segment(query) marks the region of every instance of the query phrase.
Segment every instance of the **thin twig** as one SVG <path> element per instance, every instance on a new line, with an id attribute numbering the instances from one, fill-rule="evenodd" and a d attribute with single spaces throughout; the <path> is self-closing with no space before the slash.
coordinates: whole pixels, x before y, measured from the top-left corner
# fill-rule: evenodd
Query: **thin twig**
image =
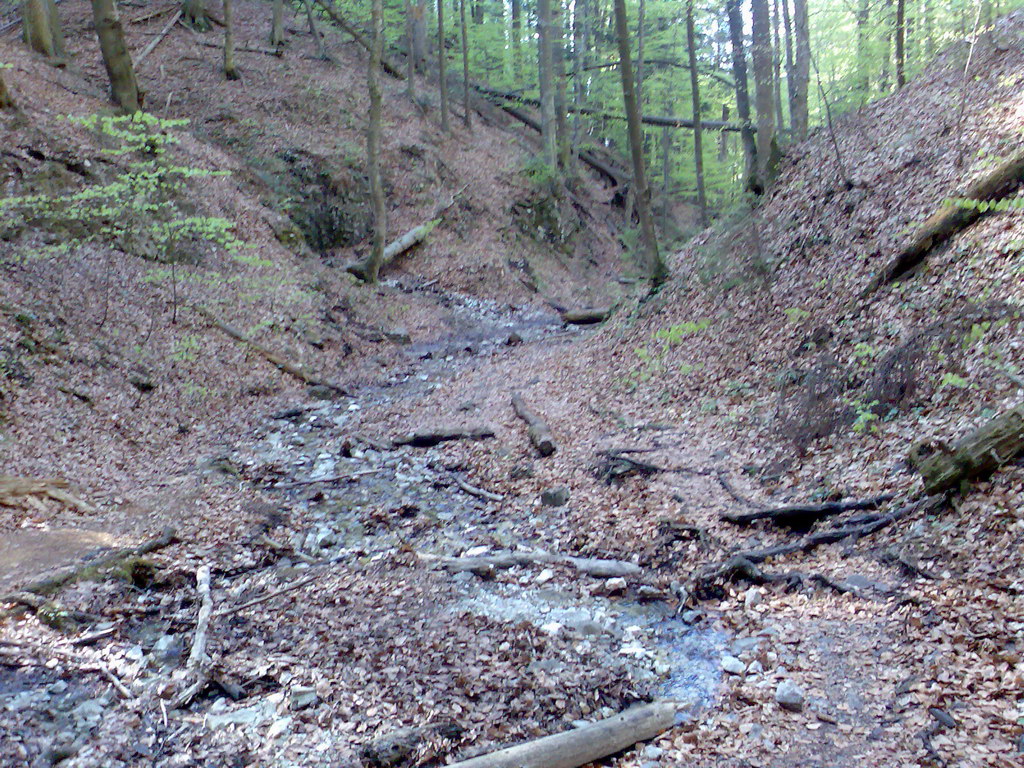
<path id="1" fill-rule="evenodd" d="M 233 607 L 222 609 L 213 614 L 213 618 L 218 618 L 236 613 L 262 603 L 311 583 L 319 578 L 319 574 L 315 574 L 304 578 L 259 597 L 242 604 Z"/>
<path id="2" fill-rule="evenodd" d="M 499 502 L 504 500 L 504 496 L 472 485 L 466 482 L 457 476 L 453 475 L 453 479 L 460 489 L 471 495 L 486 499 L 490 501 Z"/>

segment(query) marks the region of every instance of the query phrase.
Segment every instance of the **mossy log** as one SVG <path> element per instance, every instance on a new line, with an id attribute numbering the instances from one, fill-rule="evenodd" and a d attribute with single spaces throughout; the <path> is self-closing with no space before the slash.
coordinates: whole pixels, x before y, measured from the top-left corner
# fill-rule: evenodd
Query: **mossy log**
<path id="1" fill-rule="evenodd" d="M 519 393 L 513 393 L 511 399 L 514 411 L 528 426 L 528 437 L 541 456 L 547 457 L 555 453 L 558 447 L 546 422 L 528 406 Z"/>
<path id="2" fill-rule="evenodd" d="M 1020 405 L 997 416 L 960 440 L 951 448 L 931 442 L 918 443 L 910 451 L 909 459 L 922 475 L 926 494 L 933 494 L 957 488 L 963 483 L 985 478 L 1024 452 L 1024 405 Z"/>
<path id="3" fill-rule="evenodd" d="M 863 295 L 867 296 L 881 286 L 894 281 L 921 263 L 933 249 L 972 224 L 984 214 L 977 207 L 964 207 L 953 201 L 947 201 L 930 217 L 919 226 L 907 244 L 885 265 L 864 290 Z M 969 185 L 956 198 L 981 201 L 991 201 L 1005 196 L 1024 181 L 1024 149 L 1015 154 Z"/>

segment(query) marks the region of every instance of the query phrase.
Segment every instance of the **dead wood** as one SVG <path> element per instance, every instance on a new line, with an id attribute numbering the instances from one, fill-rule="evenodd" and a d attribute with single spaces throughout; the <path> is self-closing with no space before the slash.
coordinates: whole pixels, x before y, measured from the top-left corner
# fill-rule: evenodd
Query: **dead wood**
<path id="1" fill-rule="evenodd" d="M 586 325 L 595 324 L 603 322 L 609 318 L 612 312 L 613 307 L 568 309 L 561 312 L 560 315 L 563 322 L 572 325 Z"/>
<path id="2" fill-rule="evenodd" d="M 234 614 L 268 601 L 276 597 L 298 589 L 311 583 L 320 578 L 320 573 L 302 578 L 280 588 L 273 590 L 266 594 L 235 606 L 222 609 L 213 614 L 211 618 L 217 618 Z"/>
<path id="3" fill-rule="evenodd" d="M 197 618 L 196 629 L 192 646 L 186 666 L 186 679 L 191 680 L 174 700 L 173 707 L 180 708 L 186 705 L 202 691 L 209 681 L 209 674 L 210 659 L 206 652 L 210 622 L 213 609 L 213 603 L 210 585 L 210 566 L 202 565 L 197 570 L 196 576 L 198 596 L 200 600 L 200 607 Z"/>
<path id="4" fill-rule="evenodd" d="M 453 476 L 454 481 L 459 488 L 465 492 L 471 495 L 491 501 L 499 502 L 504 500 L 504 496 L 470 484 L 463 480 L 457 476 Z"/>
<path id="5" fill-rule="evenodd" d="M 153 51 L 166 36 L 177 21 L 181 18 L 183 12 L 180 8 L 169 21 L 139 55 L 134 62 L 136 70 L 140 69 L 147 56 Z"/>
<path id="6" fill-rule="evenodd" d="M 494 437 L 496 433 L 493 427 L 487 426 L 477 426 L 473 427 L 442 427 L 415 431 L 393 439 L 392 444 L 397 445 L 408 445 L 414 447 L 432 447 L 444 442 L 456 440 L 476 440 Z"/>
<path id="7" fill-rule="evenodd" d="M 883 285 L 894 281 L 904 275 L 923 261 L 932 250 L 979 219 L 984 213 L 976 207 L 966 207 L 949 200 L 941 205 L 938 211 L 920 225 L 910 240 L 876 275 L 862 293 L 862 299 Z M 1003 197 L 1024 181 L 1024 150 L 1017 153 L 968 186 L 957 198 L 979 201 L 991 201 Z"/>
<path id="8" fill-rule="evenodd" d="M 511 398 L 512 405 L 516 415 L 528 425 L 528 437 L 541 456 L 549 456 L 555 453 L 557 449 L 557 445 L 546 422 L 534 411 L 528 406 L 519 393 L 513 392 Z"/>
<path id="9" fill-rule="evenodd" d="M 51 498 L 86 514 L 95 514 L 97 509 L 65 489 L 69 487 L 66 481 L 54 478 L 32 478 L 0 475 L 0 507 L 16 507 L 25 503 L 34 508 L 40 503 L 35 497 L 41 496 Z"/>
<path id="10" fill-rule="evenodd" d="M 361 46 L 367 51 L 371 51 L 371 42 L 353 25 L 347 21 L 329 4 L 321 0 L 316 0 L 319 6 L 326 12 L 330 19 L 348 34 Z M 386 73 L 400 80 L 404 80 L 406 76 L 400 67 L 391 62 L 383 53 L 380 60 L 380 66 Z"/>
<path id="11" fill-rule="evenodd" d="M 349 473 L 329 476 L 321 478 L 315 478 L 299 480 L 279 485 L 273 486 L 277 489 L 289 489 L 316 484 L 327 484 L 346 481 L 351 481 L 367 475 L 376 474 L 381 472 L 383 468 L 369 468 Z"/>
<path id="12" fill-rule="evenodd" d="M 976 430 L 962 438 L 951 448 L 933 441 L 919 443 L 912 447 L 909 457 L 911 463 L 923 476 L 925 493 L 932 494 L 954 489 L 965 483 L 985 478 L 1024 452 L 1024 406 L 1018 406 L 995 417 Z"/>
<path id="13" fill-rule="evenodd" d="M 676 725 L 680 706 L 672 701 L 658 701 L 653 703 L 632 708 L 606 719 L 458 763 L 450 764 L 447 768 L 576 768 L 617 753 L 635 744 L 655 737 Z"/>
<path id="14" fill-rule="evenodd" d="M 175 529 L 167 528 L 159 535 L 136 547 L 123 548 L 99 559 L 63 569 L 23 587 L 20 591 L 40 595 L 45 595 L 55 592 L 66 584 L 76 579 L 86 572 L 107 569 L 128 558 L 141 556 L 159 550 L 177 541 Z"/>
<path id="15" fill-rule="evenodd" d="M 277 58 L 282 58 L 284 53 L 283 49 L 277 48 L 267 48 L 242 45 L 235 45 L 234 50 L 238 51 L 254 53 L 265 55 Z M 194 42 L 205 47 L 222 49 L 224 45 L 201 40 L 195 40 Z"/>
<path id="16" fill-rule="evenodd" d="M 894 494 L 888 493 L 864 499 L 829 502 L 818 504 L 803 504 L 791 505 L 745 513 L 721 513 L 720 519 L 739 525 L 747 525 L 758 520 L 769 520 L 775 525 L 793 528 L 808 528 L 816 522 L 824 518 L 849 511 L 875 509 L 894 498 Z"/>
<path id="17" fill-rule="evenodd" d="M 268 349 L 252 339 L 247 335 L 220 320 L 207 309 L 198 305 L 192 305 L 191 308 L 215 327 L 229 337 L 245 345 L 282 371 L 310 386 L 321 386 L 332 390 L 342 395 L 350 395 L 348 391 L 336 384 L 320 379 L 305 371 L 302 367 L 287 360 L 280 355 Z"/>
<path id="18" fill-rule="evenodd" d="M 437 566 L 453 572 L 471 572 L 488 578 L 496 571 L 524 565 L 565 563 L 571 565 L 581 572 L 599 578 L 633 577 L 639 575 L 642 571 L 641 567 L 628 561 L 608 559 L 576 557 L 541 551 L 512 550 L 497 552 L 493 554 L 467 557 L 440 557 L 423 554 L 418 555 L 423 559 L 430 561 Z"/>
<path id="19" fill-rule="evenodd" d="M 101 617 L 91 614 L 67 608 L 61 604 L 35 593 L 24 591 L 20 591 L 6 594 L 0 597 L 0 602 L 31 608 L 36 614 L 40 615 L 42 623 L 52 626 L 62 625 L 72 622 L 84 624 L 93 624 L 100 621 Z"/>

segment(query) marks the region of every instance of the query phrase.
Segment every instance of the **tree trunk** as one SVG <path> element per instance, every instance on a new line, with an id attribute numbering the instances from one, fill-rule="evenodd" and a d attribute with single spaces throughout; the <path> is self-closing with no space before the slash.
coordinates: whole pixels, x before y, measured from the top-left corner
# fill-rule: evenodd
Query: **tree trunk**
<path id="1" fill-rule="evenodd" d="M 57 54 L 57 45 L 54 32 L 51 25 L 51 15 L 47 6 L 48 0 L 25 0 L 22 5 L 23 33 L 23 38 L 26 44 L 33 50 L 49 58 L 55 58 Z"/>
<path id="2" fill-rule="evenodd" d="M 553 174 L 557 173 L 558 163 L 557 140 L 557 124 L 555 106 L 555 98 L 552 75 L 553 71 L 552 19 L 551 0 L 538 0 L 537 7 L 538 53 L 538 77 L 541 105 L 540 109 L 541 115 L 543 158 Z"/>
<path id="3" fill-rule="evenodd" d="M 441 124 L 442 131 L 446 134 L 450 131 L 448 101 L 448 87 L 446 71 L 446 54 L 444 24 L 444 0 L 437 0 L 437 28 L 438 62 L 440 100 Z"/>
<path id="4" fill-rule="evenodd" d="M 312 4 L 309 0 L 303 0 L 304 7 L 307 15 L 307 19 L 310 31 L 316 43 L 318 51 L 318 57 L 325 60 L 329 58 L 323 38 L 316 25 Z"/>
<path id="5" fill-rule="evenodd" d="M 772 72 L 773 62 L 771 39 L 771 27 L 768 0 L 752 0 L 752 54 L 755 84 L 755 102 L 757 118 L 757 184 L 762 192 L 774 174 L 774 157 L 776 149 L 776 129 L 774 115 L 774 93 Z"/>
<path id="6" fill-rule="evenodd" d="M 461 0 L 459 5 L 462 47 L 463 91 L 464 124 L 467 129 L 472 129 L 470 108 L 469 103 L 469 58 L 468 54 L 469 48 L 467 33 L 466 10 L 465 6 L 466 0 Z"/>
<path id="7" fill-rule="evenodd" d="M 646 4 L 645 0 L 639 0 L 638 11 L 637 52 L 636 83 L 636 97 L 639 111 L 642 116 L 644 111 L 643 106 L 643 88 L 645 61 L 645 52 L 644 48 L 645 40 L 645 16 Z"/>
<path id="8" fill-rule="evenodd" d="M 795 140 L 794 80 L 793 37 L 792 22 L 789 7 L 789 0 L 778 0 L 781 6 L 783 25 L 783 34 L 785 54 L 785 67 L 787 91 L 787 105 L 789 109 L 789 122 L 792 140 Z"/>
<path id="9" fill-rule="evenodd" d="M 896 85 L 897 90 L 901 89 L 906 85 L 905 66 L 906 18 L 905 9 L 905 0 L 896 0 L 895 37 L 895 63 Z"/>
<path id="10" fill-rule="evenodd" d="M 411 101 L 415 101 L 415 77 L 414 79 L 416 61 L 415 56 L 414 31 L 414 7 L 411 0 L 405 0 L 405 22 L 406 44 L 407 48 L 406 57 L 406 66 L 407 94 Z"/>
<path id="11" fill-rule="evenodd" d="M 585 97 L 585 85 L 583 76 L 583 56 L 584 22 L 586 7 L 584 0 L 577 0 L 574 7 L 572 30 L 573 78 L 573 100 L 574 104 L 572 138 L 571 148 L 574 153 L 579 142 L 581 122 L 579 108 L 584 105 Z"/>
<path id="12" fill-rule="evenodd" d="M 667 265 L 659 251 L 650 202 L 650 195 L 645 173 L 640 115 L 634 89 L 635 81 L 630 58 L 630 39 L 625 4 L 625 0 L 613 0 L 620 61 L 619 65 L 633 167 L 633 186 L 636 208 L 639 217 L 647 270 L 654 289 L 660 287 L 668 277 Z"/>
<path id="13" fill-rule="evenodd" d="M 16 105 L 11 94 L 6 85 L 3 75 L 3 71 L 0 69 L 0 109 L 14 109 Z"/>
<path id="14" fill-rule="evenodd" d="M 934 20 L 932 14 L 932 9 L 931 0 L 922 0 L 921 12 L 924 30 L 924 55 L 926 64 L 931 62 L 935 54 Z"/>
<path id="15" fill-rule="evenodd" d="M 381 174 L 380 159 L 382 100 L 380 82 L 380 67 L 383 51 L 383 0 L 371 0 L 371 20 L 372 32 L 371 53 L 368 68 L 368 87 L 370 103 L 369 123 L 367 135 L 367 149 L 371 196 L 374 214 L 374 228 L 372 246 L 365 269 L 365 278 L 368 283 L 375 283 L 383 260 L 386 240 L 387 218 Z"/>
<path id="16" fill-rule="evenodd" d="M 744 127 L 741 134 L 744 156 L 744 189 L 753 190 L 756 182 L 756 164 L 757 152 L 754 132 L 751 123 L 750 101 L 748 87 L 748 79 L 743 32 L 743 19 L 741 11 L 741 0 L 726 0 L 726 5 L 732 53 L 732 65 L 735 84 L 737 111 L 740 122 Z"/>
<path id="17" fill-rule="evenodd" d="M 562 0 L 553 0 L 557 4 L 553 7 L 552 18 L 552 53 L 554 94 L 557 144 L 559 165 L 563 170 L 568 170 L 571 162 L 571 139 L 567 122 L 568 106 L 565 61 L 564 29 L 562 13 Z"/>
<path id="18" fill-rule="evenodd" d="M 810 47 L 808 9 L 808 0 L 793 0 L 793 17 L 795 42 L 794 69 L 792 88 L 792 113 L 791 117 L 795 141 L 806 139 L 808 132 L 808 100 L 810 65 Z"/>
<path id="19" fill-rule="evenodd" d="M 699 82 L 697 64 L 695 34 L 693 14 L 693 0 L 689 0 L 686 9 L 686 31 L 690 70 L 690 76 L 692 111 L 694 126 L 693 136 L 695 173 L 698 205 L 700 210 L 700 219 L 702 226 L 707 226 L 708 220 L 704 178 Z"/>
<path id="20" fill-rule="evenodd" d="M 518 84 L 523 82 L 522 39 L 522 0 L 511 0 L 511 35 L 512 69 L 513 81 Z"/>
<path id="21" fill-rule="evenodd" d="M 274 0 L 273 5 L 271 31 L 269 41 L 272 46 L 279 47 L 284 44 L 283 11 L 284 7 L 284 0 Z"/>
<path id="22" fill-rule="evenodd" d="M 423 72 L 427 63 L 426 26 L 426 7 L 425 0 L 412 0 L 412 50 L 416 71 Z"/>
<path id="23" fill-rule="evenodd" d="M 236 80 L 240 78 L 234 61 L 234 37 L 233 14 L 233 0 L 223 0 L 224 30 L 224 71 L 225 75 L 228 80 Z"/>
<path id="24" fill-rule="evenodd" d="M 773 79 L 774 85 L 773 92 L 774 98 L 776 131 L 780 136 L 784 131 L 784 118 L 782 92 L 782 47 L 780 33 L 780 21 L 779 0 L 773 0 L 772 15 L 771 19 L 772 27 L 773 55 Z"/>
<path id="25" fill-rule="evenodd" d="M 728 158 L 730 148 L 729 145 L 729 135 L 727 131 L 721 130 L 719 137 L 719 143 L 718 158 L 719 162 L 724 163 Z M 727 104 L 722 104 L 722 123 L 728 122 L 730 111 Z"/>
<path id="26" fill-rule="evenodd" d="M 183 12 L 182 21 L 196 30 L 202 32 L 208 31 L 212 26 L 211 21 L 206 9 L 204 0 L 182 0 L 182 10 Z"/>
<path id="27" fill-rule="evenodd" d="M 869 15 L 870 11 L 869 0 L 859 0 L 858 9 L 855 13 L 856 37 L 856 76 L 854 87 L 859 96 L 861 103 L 865 102 L 869 95 L 870 83 L 869 72 L 871 55 L 869 49 Z"/>
<path id="28" fill-rule="evenodd" d="M 104 63 L 111 85 L 112 98 L 126 114 L 133 114 L 141 109 L 141 99 L 130 54 L 125 41 L 122 27 L 114 0 L 92 0 L 94 23 L 97 33 Z"/>

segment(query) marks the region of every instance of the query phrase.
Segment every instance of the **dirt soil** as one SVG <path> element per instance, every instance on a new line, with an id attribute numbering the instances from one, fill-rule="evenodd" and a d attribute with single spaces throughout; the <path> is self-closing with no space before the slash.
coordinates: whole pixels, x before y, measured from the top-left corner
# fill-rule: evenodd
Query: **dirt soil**
<path id="1" fill-rule="evenodd" d="M 761 563 L 766 579 L 701 578 L 737 552 L 797 541 L 805 532 L 728 523 L 721 515 L 787 503 L 895 494 L 882 510 L 900 508 L 921 486 L 904 457 L 917 440 L 949 444 L 1018 400 L 1021 345 L 1020 214 L 986 216 L 901 283 L 855 298 L 917 221 L 1013 147 L 1023 126 L 1024 17 L 1011 16 L 977 49 L 961 127 L 950 104 L 960 98 L 965 46 L 955 46 L 908 88 L 788 150 L 780 181 L 754 213 L 720 221 L 672 260 L 673 280 L 658 296 L 642 300 L 623 271 L 618 212 L 598 180 L 582 180 L 574 204 L 552 216 L 525 174 L 534 139 L 490 111 L 444 137 L 429 98 L 414 107 L 397 80 L 386 82 L 385 169 L 394 233 L 424 221 L 447 194 L 458 200 L 426 243 L 391 267 L 379 287 L 358 286 L 342 268 L 368 248 L 361 146 L 366 110 L 363 51 L 340 34 L 326 34 L 337 64 L 321 61 L 297 17 L 283 59 L 240 52 L 241 84 L 221 80 L 218 53 L 178 26 L 141 68 L 149 107 L 162 117 L 190 117 L 175 162 L 231 171 L 190 192 L 195 209 L 234 220 L 251 259 L 213 251 L 183 267 L 178 297 L 145 259 L 91 246 L 59 258 L 29 258 L 47 233 L 16 232 L 0 265 L 0 454 L 6 476 L 67 481 L 9 494 L 0 478 L 0 583 L 6 591 L 175 528 L 177 541 L 143 556 L 87 569 L 46 599 L 10 594 L 0 631 L 0 763 L 38 765 L 436 765 L 579 724 L 662 695 L 681 700 L 686 721 L 654 742 L 609 759 L 618 766 L 1015 765 L 1022 759 L 1023 467 L 1013 463 L 939 507 L 915 509 L 879 532 Z M 106 110 L 103 73 L 81 2 L 60 4 L 74 58 L 60 69 L 27 54 L 10 32 L 0 42 L 19 113 L 0 116 L 0 179 L 6 194 L 73 189 L 114 172 L 92 134 L 59 117 Z M 197 304 L 340 389 L 303 386 L 187 308 Z M 184 703 L 199 606 L 196 571 L 213 570 L 206 686 Z M 510 403 L 516 391 L 547 420 L 560 447 L 552 457 L 538 457 Z M 239 43 L 261 47 L 270 15 L 262 4 L 238 3 Z M 493 555 L 509 549 L 535 560 L 510 567 L 458 572 L 445 558 Z M 620 304 L 601 328 L 564 327 L 556 308 Z M 408 433 L 443 429 L 491 434 L 427 447 L 401 444 Z M 140 49 L 167 21 L 131 8 L 128 42 Z M 562 556 L 600 558 L 626 575 L 593 576 Z M 815 533 L 865 514 L 859 510 L 816 523 Z M 779 704 L 780 686 L 798 688 L 800 703 Z"/>

